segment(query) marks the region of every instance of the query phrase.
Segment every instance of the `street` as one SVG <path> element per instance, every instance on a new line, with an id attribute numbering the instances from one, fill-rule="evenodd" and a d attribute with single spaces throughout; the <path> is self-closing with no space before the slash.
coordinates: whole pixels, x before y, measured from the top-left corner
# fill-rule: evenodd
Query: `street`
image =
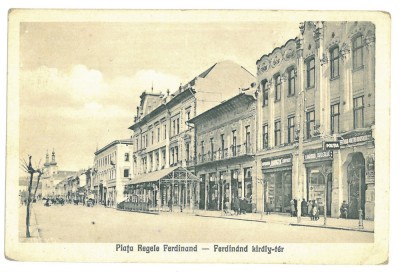
<path id="1" fill-rule="evenodd" d="M 172 213 L 162 213 L 158 215 L 120 211 L 102 206 L 89 207 L 72 205 L 46 207 L 40 202 L 33 205 L 39 230 L 41 242 L 68 243 L 117 243 L 121 242 L 144 243 L 170 243 L 174 242 L 187 243 L 270 243 L 368 243 L 374 241 L 374 233 L 317 228 L 311 227 L 291 226 L 287 224 L 270 222 L 265 223 L 194 216 L 190 214 Z M 19 208 L 20 216 L 25 217 L 25 208 Z M 25 224 L 20 224 L 20 232 L 24 232 Z"/>

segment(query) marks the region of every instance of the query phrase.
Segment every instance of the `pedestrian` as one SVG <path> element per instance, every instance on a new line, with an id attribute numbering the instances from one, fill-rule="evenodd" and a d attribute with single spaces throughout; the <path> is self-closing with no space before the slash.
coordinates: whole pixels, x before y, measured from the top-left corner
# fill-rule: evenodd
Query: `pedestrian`
<path id="1" fill-rule="evenodd" d="M 316 221 L 317 219 L 317 207 L 315 203 L 314 203 L 312 207 L 311 215 L 311 219 L 312 221 Z"/>
<path id="2" fill-rule="evenodd" d="M 294 215 L 292 215 L 296 217 L 297 215 L 298 210 L 297 209 L 297 203 L 298 203 L 297 199 L 294 199 L 294 210 L 295 208 Z"/>
<path id="3" fill-rule="evenodd" d="M 247 202 L 245 198 L 242 198 L 240 201 L 240 214 L 246 214 L 246 210 Z"/>
<path id="4" fill-rule="evenodd" d="M 295 216 L 295 203 L 294 199 L 291 199 L 290 202 L 290 211 L 291 217 Z"/>
<path id="5" fill-rule="evenodd" d="M 340 209 L 341 216 L 339 217 L 347 219 L 348 217 L 348 213 L 349 205 L 345 202 L 347 201 L 343 201 L 343 202 Z"/>
<path id="6" fill-rule="evenodd" d="M 234 200 L 234 210 L 236 213 L 236 215 L 239 215 L 240 213 L 240 205 L 238 197 L 235 197 Z"/>
<path id="7" fill-rule="evenodd" d="M 271 199 L 270 201 L 266 203 L 266 213 L 267 215 L 270 214 L 273 209 L 273 204 Z"/>
<path id="8" fill-rule="evenodd" d="M 172 199 L 170 198 L 168 202 L 169 212 L 172 212 Z"/>
<path id="9" fill-rule="evenodd" d="M 315 200 L 316 213 L 315 217 L 316 215 L 316 220 L 319 220 L 319 204 L 317 200 Z"/>
<path id="10" fill-rule="evenodd" d="M 309 200 L 307 204 L 307 213 L 310 217 L 311 215 L 312 208 L 312 204 L 313 204 L 311 200 Z"/>
<path id="11" fill-rule="evenodd" d="M 306 216 L 307 214 L 307 203 L 305 199 L 303 197 L 303 201 L 301 203 L 301 216 Z"/>
<path id="12" fill-rule="evenodd" d="M 107 206 L 110 206 L 110 199 L 108 199 L 107 202 Z"/>

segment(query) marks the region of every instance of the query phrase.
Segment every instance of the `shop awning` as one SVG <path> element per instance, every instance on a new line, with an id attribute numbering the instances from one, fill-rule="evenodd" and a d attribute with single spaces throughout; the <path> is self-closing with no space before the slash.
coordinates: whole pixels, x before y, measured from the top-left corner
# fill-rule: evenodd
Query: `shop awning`
<path id="1" fill-rule="evenodd" d="M 176 167 L 167 168 L 157 171 L 152 172 L 142 175 L 136 177 L 131 181 L 125 184 L 126 185 L 136 184 L 161 181 L 162 182 L 171 182 L 173 181 L 177 183 L 179 182 L 192 181 L 201 181 L 198 177 L 191 173 L 183 167 L 175 166 Z"/>

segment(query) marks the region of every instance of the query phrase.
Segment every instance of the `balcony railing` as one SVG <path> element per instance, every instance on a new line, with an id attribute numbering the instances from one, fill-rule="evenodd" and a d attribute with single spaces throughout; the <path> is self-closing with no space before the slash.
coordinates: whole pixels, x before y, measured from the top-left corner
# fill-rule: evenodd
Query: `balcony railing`
<path id="1" fill-rule="evenodd" d="M 244 144 L 240 145 L 232 146 L 230 148 L 220 149 L 211 153 L 212 152 L 209 152 L 205 154 L 199 154 L 197 158 L 197 161 L 193 163 L 195 164 L 200 164 L 214 161 L 218 161 L 232 158 L 239 157 L 245 155 L 252 155 L 253 153 L 253 146 L 251 145 Z M 189 162 L 193 162 L 191 161 L 189 160 Z"/>

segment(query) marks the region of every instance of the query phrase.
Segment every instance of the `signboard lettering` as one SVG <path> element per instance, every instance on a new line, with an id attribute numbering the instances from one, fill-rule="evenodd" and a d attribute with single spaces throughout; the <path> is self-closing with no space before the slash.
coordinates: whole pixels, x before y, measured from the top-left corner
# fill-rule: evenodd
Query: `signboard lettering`
<path id="1" fill-rule="evenodd" d="M 262 167 L 264 168 L 275 167 L 286 166 L 291 164 L 292 163 L 292 159 L 290 156 L 286 156 L 284 157 L 268 159 L 263 159 L 262 162 Z"/>

